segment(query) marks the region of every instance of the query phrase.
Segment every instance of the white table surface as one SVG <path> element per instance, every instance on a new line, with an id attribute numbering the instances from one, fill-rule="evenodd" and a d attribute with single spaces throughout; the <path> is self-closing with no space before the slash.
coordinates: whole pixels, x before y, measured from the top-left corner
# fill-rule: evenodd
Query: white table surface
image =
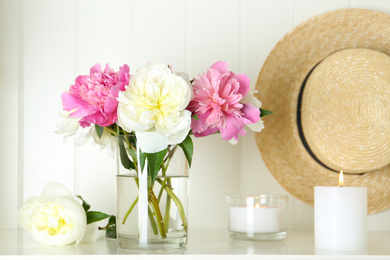
<path id="1" fill-rule="evenodd" d="M 313 231 L 289 231 L 286 239 L 278 241 L 268 242 L 254 242 L 233 240 L 229 238 L 226 230 L 190 230 L 187 248 L 183 250 L 166 253 L 152 254 L 138 253 L 117 248 L 116 240 L 109 240 L 104 237 L 102 233 L 94 243 L 58 247 L 41 245 L 34 241 L 28 232 L 17 229 L 0 229 L 0 259 L 92 259 L 96 260 L 101 259 L 217 259 L 390 259 L 390 231 L 369 231 L 368 234 L 369 241 L 368 246 L 368 250 L 361 252 L 337 252 L 316 250 L 314 246 L 314 235 Z"/>

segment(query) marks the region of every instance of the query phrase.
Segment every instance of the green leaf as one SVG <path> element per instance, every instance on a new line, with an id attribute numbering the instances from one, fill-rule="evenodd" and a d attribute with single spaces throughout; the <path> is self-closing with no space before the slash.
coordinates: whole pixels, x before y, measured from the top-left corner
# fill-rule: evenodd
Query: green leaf
<path id="1" fill-rule="evenodd" d="M 151 181 L 152 186 L 154 182 L 161 167 L 161 165 L 164 159 L 167 152 L 167 149 L 166 149 L 156 153 L 148 153 L 146 154 L 148 162 L 148 168 L 151 180 Z"/>
<path id="2" fill-rule="evenodd" d="M 193 143 L 191 138 L 190 135 L 187 135 L 187 136 L 183 142 L 178 145 L 182 148 L 182 149 L 184 153 L 190 167 L 191 167 L 192 160 L 193 154 Z"/>
<path id="3" fill-rule="evenodd" d="M 262 108 L 260 108 L 260 113 L 261 111 L 260 116 L 263 117 L 264 117 L 268 115 L 273 114 L 273 112 Z"/>
<path id="4" fill-rule="evenodd" d="M 116 227 L 116 218 L 113 214 L 112 216 L 110 216 L 108 223 L 106 227 L 106 237 L 109 238 L 117 238 Z"/>
<path id="5" fill-rule="evenodd" d="M 82 200 L 82 206 L 84 209 L 86 213 L 90 208 L 91 207 L 90 204 L 87 203 L 82 197 L 83 196 L 77 195 L 78 198 Z"/>
<path id="6" fill-rule="evenodd" d="M 133 169 L 135 168 L 134 164 L 128 157 L 127 152 L 126 154 L 126 149 L 124 145 L 123 140 L 119 140 L 119 149 L 121 162 L 122 164 L 125 169 Z"/>
<path id="7" fill-rule="evenodd" d="M 100 139 L 103 134 L 104 130 L 104 127 L 100 126 L 96 124 L 95 123 L 95 127 L 96 133 L 99 139 Z"/>
<path id="8" fill-rule="evenodd" d="M 145 161 L 147 156 L 147 154 L 142 152 L 143 151 L 139 150 L 140 153 L 139 158 L 140 162 L 138 162 L 140 167 L 141 167 L 141 173 L 143 170 L 145 165 Z"/>
<path id="9" fill-rule="evenodd" d="M 130 156 L 134 158 L 137 158 L 137 154 L 136 151 L 130 148 L 126 148 L 127 151 Z"/>
<path id="10" fill-rule="evenodd" d="M 102 212 L 96 211 L 88 211 L 87 213 L 86 211 L 87 219 L 87 224 L 88 224 L 92 223 L 97 222 L 106 218 L 107 218 L 111 216 Z"/>
<path id="11" fill-rule="evenodd" d="M 108 225 L 110 226 L 111 225 L 116 225 L 116 218 L 113 214 L 112 217 L 111 215 L 108 221 Z"/>

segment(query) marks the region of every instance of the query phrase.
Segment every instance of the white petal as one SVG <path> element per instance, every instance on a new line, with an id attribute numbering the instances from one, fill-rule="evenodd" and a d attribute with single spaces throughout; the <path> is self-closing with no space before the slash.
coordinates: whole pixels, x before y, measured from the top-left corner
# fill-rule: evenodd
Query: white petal
<path id="1" fill-rule="evenodd" d="M 168 128 L 164 128 L 156 126 L 157 131 L 161 132 L 163 134 L 175 134 L 179 132 L 184 130 L 188 130 L 187 132 L 188 134 L 191 124 L 191 112 L 187 110 L 184 110 L 180 112 L 180 115 L 177 123 L 174 127 Z"/>
<path id="2" fill-rule="evenodd" d="M 137 142 L 142 152 L 147 153 L 155 153 L 164 150 L 169 144 L 169 140 L 167 137 L 156 131 L 142 131 L 140 132 L 136 132 Z"/>
<path id="3" fill-rule="evenodd" d="M 32 214 L 35 209 L 40 205 L 39 202 L 39 201 L 41 197 L 37 196 L 35 196 L 28 199 L 19 210 L 17 219 L 19 226 L 20 224 L 23 228 L 30 229 L 32 228 L 31 217 Z"/>
<path id="4" fill-rule="evenodd" d="M 72 117 L 61 117 L 61 122 L 55 126 L 57 128 L 55 132 L 57 134 L 66 134 L 67 137 L 74 135 L 74 134 L 79 126 L 79 125 L 78 121 L 80 120 Z"/>
<path id="5" fill-rule="evenodd" d="M 77 130 L 77 131 L 73 137 L 73 141 L 76 145 L 81 146 L 85 144 L 90 138 L 94 133 L 94 127 L 90 127 L 86 128 L 79 127 Z"/>
<path id="6" fill-rule="evenodd" d="M 185 109 L 181 114 L 179 123 L 175 127 L 168 129 L 156 129 L 154 128 L 148 131 L 142 131 L 136 132 L 137 142 L 143 152 L 148 153 L 153 153 L 161 151 L 165 149 L 170 144 L 179 144 L 185 139 L 189 132 L 191 127 L 191 113 Z"/>
<path id="7" fill-rule="evenodd" d="M 94 138 L 95 143 L 99 145 L 101 149 L 106 149 L 110 157 L 113 157 L 116 146 L 116 140 L 114 136 L 112 136 L 110 131 L 105 128 L 104 128 L 102 136 L 99 138 L 96 133 L 93 135 L 93 140 Z"/>
<path id="8" fill-rule="evenodd" d="M 126 105 L 119 103 L 117 113 L 118 117 L 117 124 L 121 127 L 126 131 L 128 132 L 137 131 L 142 131 L 147 129 L 149 127 L 145 125 L 133 120 L 127 115 L 130 114 L 130 113 L 126 107 Z"/>
<path id="9" fill-rule="evenodd" d="M 232 145 L 234 145 L 238 143 L 237 139 L 236 141 L 235 138 L 233 138 L 229 140 L 229 143 Z"/>
<path id="10" fill-rule="evenodd" d="M 257 123 L 251 124 L 247 124 L 246 126 L 250 128 L 252 131 L 257 132 L 261 132 L 264 128 L 264 123 L 260 118 L 259 121 Z"/>
<path id="11" fill-rule="evenodd" d="M 50 182 L 46 183 L 41 192 L 41 196 L 59 196 L 72 197 L 72 193 L 63 185 L 58 183 L 53 182 Z"/>
<path id="12" fill-rule="evenodd" d="M 173 145 L 180 144 L 185 139 L 188 134 L 188 133 L 190 130 L 190 126 L 188 126 L 188 127 L 174 134 L 172 134 L 168 136 L 168 140 L 169 144 Z"/>
<path id="13" fill-rule="evenodd" d="M 241 103 L 249 103 L 255 106 L 256 107 L 260 108 L 262 106 L 262 102 L 256 98 L 253 94 L 249 93 L 241 100 Z"/>

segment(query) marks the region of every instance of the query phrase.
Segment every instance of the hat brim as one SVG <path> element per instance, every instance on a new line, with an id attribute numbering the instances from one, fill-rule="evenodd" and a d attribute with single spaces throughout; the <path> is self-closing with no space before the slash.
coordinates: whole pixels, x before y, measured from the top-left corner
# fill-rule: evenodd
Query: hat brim
<path id="1" fill-rule="evenodd" d="M 314 160 L 304 146 L 300 137 L 297 122 L 298 100 L 302 85 L 312 69 L 321 61 L 331 54 L 343 49 L 352 48 L 366 48 L 381 52 L 390 56 L 390 16 L 383 13 L 360 9 L 344 9 L 330 12 L 313 17 L 297 26 L 280 40 L 268 56 L 261 70 L 255 87 L 259 92 L 257 96 L 263 103 L 264 107 L 275 113 L 265 119 L 266 128 L 261 132 L 256 134 L 257 143 L 267 167 L 279 183 L 293 196 L 313 206 L 314 200 L 314 186 L 337 186 L 338 173 L 324 167 Z M 381 211 L 390 207 L 390 164 L 386 167 L 360 175 L 344 175 L 345 183 L 349 186 L 358 186 L 367 187 L 368 193 L 368 213 L 373 213 Z"/>

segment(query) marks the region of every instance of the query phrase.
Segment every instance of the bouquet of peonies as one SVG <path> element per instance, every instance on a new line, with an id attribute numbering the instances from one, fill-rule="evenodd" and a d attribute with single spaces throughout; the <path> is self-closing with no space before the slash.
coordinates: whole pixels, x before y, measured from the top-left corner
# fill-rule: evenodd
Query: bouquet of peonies
<path id="1" fill-rule="evenodd" d="M 159 182 L 180 210 L 182 206 L 172 190 L 156 176 L 160 170 L 166 171 L 171 157 L 178 146 L 182 149 L 190 166 L 192 161 L 193 147 L 191 136 L 202 137 L 217 133 L 224 139 L 234 143 L 238 142 L 238 136 L 246 134 L 245 125 L 256 131 L 261 131 L 264 127 L 259 115 L 264 116 L 272 112 L 260 108 L 261 104 L 254 96 L 250 94 L 249 78 L 244 74 L 235 74 L 229 70 L 229 64 L 221 61 L 214 64 L 196 79 L 190 81 L 186 74 L 174 72 L 170 66 L 159 64 L 148 64 L 132 75 L 128 65 L 124 65 L 116 71 L 107 65 L 103 71 L 98 63 L 90 69 L 90 75 L 81 75 L 76 78 L 75 83 L 69 90 L 61 95 L 64 113 L 68 121 L 59 132 L 72 135 L 88 128 L 87 136 L 91 136 L 99 144 L 113 143 L 114 136 L 124 136 L 119 145 L 120 161 L 125 169 L 134 170 L 141 176 L 142 169 L 146 168 L 148 189 L 151 193 L 155 183 Z M 159 202 L 153 194 L 148 196 L 148 202 L 155 213 L 157 227 L 162 238 L 166 236 L 163 217 L 159 213 Z M 184 229 L 186 229 L 186 221 L 185 216 L 181 215 Z M 129 214 L 138 201 L 138 197 L 128 211 Z"/>

